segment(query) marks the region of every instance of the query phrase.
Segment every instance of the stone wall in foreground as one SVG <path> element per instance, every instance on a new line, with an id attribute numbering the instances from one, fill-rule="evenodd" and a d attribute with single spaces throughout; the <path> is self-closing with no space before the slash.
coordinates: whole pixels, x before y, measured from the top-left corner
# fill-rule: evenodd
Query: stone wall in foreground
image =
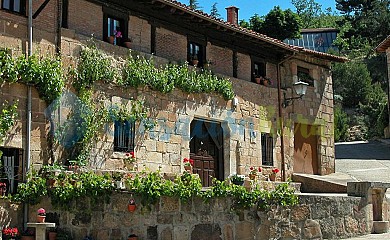
<path id="1" fill-rule="evenodd" d="M 225 198 L 215 199 L 206 203 L 199 199 L 193 199 L 185 204 L 174 198 L 162 198 L 160 202 L 148 209 L 140 205 L 140 200 L 136 197 L 137 209 L 134 213 L 127 212 L 127 204 L 131 194 L 123 192 L 113 194 L 110 204 L 87 205 L 86 201 L 77 202 L 71 211 L 57 211 L 53 209 L 47 199 L 35 206 L 30 206 L 29 217 L 30 221 L 35 221 L 36 210 L 40 207 L 44 207 L 48 213 L 48 219 L 55 211 L 59 217 L 59 227 L 69 230 L 72 234 L 74 239 L 82 239 L 88 234 L 99 240 L 112 239 L 125 239 L 131 233 L 137 234 L 140 239 L 161 239 L 165 240 L 176 239 L 237 239 L 241 240 L 254 239 L 337 239 L 367 234 L 371 232 L 372 222 L 372 205 L 363 205 L 366 199 L 358 197 L 348 197 L 344 195 L 331 195 L 327 196 L 309 195 L 299 195 L 299 205 L 289 208 L 278 207 L 266 213 L 258 211 L 231 211 L 232 201 Z M 20 217 L 15 223 L 16 214 L 15 205 L 6 204 L 5 200 L 0 200 L 0 221 L 2 225 L 22 225 Z M 12 219 L 7 219 L 9 215 Z"/>

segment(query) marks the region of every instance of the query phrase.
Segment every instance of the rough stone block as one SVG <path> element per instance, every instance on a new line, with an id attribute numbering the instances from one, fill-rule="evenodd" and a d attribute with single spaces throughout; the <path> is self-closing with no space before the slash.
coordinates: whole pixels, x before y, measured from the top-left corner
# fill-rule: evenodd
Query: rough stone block
<path id="1" fill-rule="evenodd" d="M 322 239 L 322 234 L 321 230 L 320 225 L 317 221 L 309 219 L 305 221 L 305 222 L 303 230 L 303 235 L 304 239 L 313 239 L 317 238 Z"/>
<path id="2" fill-rule="evenodd" d="M 243 239 L 241 240 L 246 240 L 253 239 L 254 233 L 254 227 L 253 223 L 246 221 L 242 221 L 244 222 L 240 222 L 235 225 L 236 238 Z"/>

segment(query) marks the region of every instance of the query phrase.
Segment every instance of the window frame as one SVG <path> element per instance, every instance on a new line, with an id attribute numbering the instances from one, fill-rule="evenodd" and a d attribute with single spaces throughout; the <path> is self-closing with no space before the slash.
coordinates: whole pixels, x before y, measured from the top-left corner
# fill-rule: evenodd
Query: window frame
<path id="1" fill-rule="evenodd" d="M 263 59 L 258 58 L 254 57 L 252 57 L 251 62 L 251 78 L 252 82 L 256 82 L 255 79 L 256 76 L 265 77 L 266 77 L 267 73 L 267 62 Z M 257 68 L 256 70 L 256 66 L 258 66 Z M 260 68 L 261 66 L 261 70 Z"/>
<path id="2" fill-rule="evenodd" d="M 13 194 L 17 192 L 17 187 L 19 182 L 22 182 L 23 174 L 23 168 L 22 170 L 23 162 L 23 150 L 18 148 L 17 148 L 0 147 L 0 149 L 3 153 L 0 159 L 1 163 L 0 173 L 2 174 L 6 174 L 4 169 L 5 163 L 5 157 L 14 157 L 13 172 L 13 186 L 11 189 L 10 184 L 10 180 L 8 176 L 2 177 L 0 178 L 0 182 L 2 182 L 6 181 L 7 183 L 7 188 L 6 193 L 8 194 L 9 193 Z"/>
<path id="3" fill-rule="evenodd" d="M 189 65 L 193 65 L 192 60 L 192 53 L 191 55 L 192 46 L 196 47 L 196 45 L 199 49 L 197 54 L 198 62 L 197 67 L 203 67 L 204 63 L 205 63 L 206 55 L 205 46 L 200 43 L 200 42 L 192 40 L 189 40 L 187 46 L 187 60 L 189 64 Z"/>
<path id="4" fill-rule="evenodd" d="M 109 31 L 108 26 L 108 18 L 113 19 L 119 21 L 120 25 L 120 29 L 122 34 L 122 37 L 118 44 L 117 42 L 115 45 L 119 46 L 123 46 L 123 40 L 127 38 L 128 38 L 128 30 L 129 14 L 127 13 L 122 12 L 119 10 L 103 6 L 103 41 L 108 42 L 109 35 L 108 34 Z"/>
<path id="5" fill-rule="evenodd" d="M 135 122 L 133 121 L 127 121 L 123 122 L 116 120 L 114 122 L 114 141 L 113 143 L 115 152 L 127 152 L 134 151 L 135 147 Z M 120 140 L 121 136 L 126 139 Z M 121 129 L 118 129 L 119 126 L 121 126 Z"/>
<path id="6" fill-rule="evenodd" d="M 272 135 L 269 133 L 261 133 L 261 144 L 262 150 L 261 148 L 262 156 L 262 165 L 267 166 L 273 166 L 274 164 L 274 159 L 273 155 L 274 143 Z"/>
<path id="7" fill-rule="evenodd" d="M 9 0 L 9 4 L 10 8 L 5 8 L 4 6 L 5 2 L 6 1 L 2 0 L 1 5 L 1 10 L 4 10 L 12 13 L 21 15 L 25 16 L 26 14 L 26 0 Z M 19 1 L 19 5 L 20 7 L 19 11 L 17 11 L 14 9 L 14 5 L 15 1 Z"/>
<path id="8" fill-rule="evenodd" d="M 301 67 L 302 66 L 297 66 L 297 76 L 299 81 L 302 81 L 309 84 L 309 86 L 314 87 L 314 79 L 310 73 L 311 72 L 309 68 Z M 303 74 L 303 78 L 302 76 Z"/>

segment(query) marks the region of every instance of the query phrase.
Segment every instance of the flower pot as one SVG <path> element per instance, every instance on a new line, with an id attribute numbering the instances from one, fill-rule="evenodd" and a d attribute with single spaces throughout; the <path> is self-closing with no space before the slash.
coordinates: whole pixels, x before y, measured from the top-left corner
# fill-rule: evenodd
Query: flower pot
<path id="1" fill-rule="evenodd" d="M 255 82 L 258 84 L 262 83 L 261 82 L 261 78 L 259 77 L 255 77 Z"/>
<path id="2" fill-rule="evenodd" d="M 197 66 L 199 62 L 199 60 L 192 60 L 192 64 L 193 66 Z"/>
<path id="3" fill-rule="evenodd" d="M 261 84 L 265 86 L 269 86 L 269 81 L 267 79 L 263 79 Z"/>
<path id="4" fill-rule="evenodd" d="M 40 223 L 44 223 L 45 221 L 46 216 L 37 215 L 37 222 Z"/>
<path id="5" fill-rule="evenodd" d="M 33 236 L 21 236 L 21 240 L 35 240 L 35 237 Z"/>
<path id="6" fill-rule="evenodd" d="M 0 188 L 0 196 L 4 197 L 6 194 L 6 188 Z"/>
<path id="7" fill-rule="evenodd" d="M 49 232 L 48 235 L 48 240 L 56 240 L 57 236 L 57 232 Z"/>
<path id="8" fill-rule="evenodd" d="M 127 206 L 129 212 L 134 212 L 136 209 L 136 205 L 134 204 L 128 204 L 128 208 Z"/>
<path id="9" fill-rule="evenodd" d="M 131 42 L 127 42 L 129 41 L 123 43 L 123 44 L 125 47 L 130 49 L 131 47 Z"/>
<path id="10" fill-rule="evenodd" d="M 274 173 L 270 174 L 269 177 L 270 181 L 275 181 L 276 179 L 276 174 Z"/>
<path id="11" fill-rule="evenodd" d="M 110 44 L 114 44 L 115 40 L 115 36 L 110 36 L 108 37 L 108 41 Z"/>

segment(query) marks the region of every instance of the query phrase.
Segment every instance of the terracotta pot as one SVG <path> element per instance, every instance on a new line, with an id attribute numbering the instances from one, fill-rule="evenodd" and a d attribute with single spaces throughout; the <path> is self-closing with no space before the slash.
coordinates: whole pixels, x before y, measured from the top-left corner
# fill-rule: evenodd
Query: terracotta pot
<path id="1" fill-rule="evenodd" d="M 128 204 L 128 208 L 127 206 L 129 212 L 134 212 L 136 209 L 136 205 L 134 204 Z"/>
<path id="2" fill-rule="evenodd" d="M 131 42 L 124 42 L 123 44 L 125 47 L 130 49 L 131 47 Z"/>
<path id="3" fill-rule="evenodd" d="M 276 175 L 277 174 L 273 173 L 269 175 L 269 178 L 271 181 L 275 181 L 276 179 Z"/>
<path id="4" fill-rule="evenodd" d="M 53 187 L 55 185 L 56 181 L 57 180 L 51 179 L 49 179 L 48 178 L 47 183 L 49 187 Z"/>
<path id="5" fill-rule="evenodd" d="M 115 38 L 115 36 L 109 36 L 108 38 L 108 42 L 111 44 L 114 44 Z"/>
<path id="6" fill-rule="evenodd" d="M 21 236 L 21 240 L 35 240 L 35 237 L 33 236 Z"/>
<path id="7" fill-rule="evenodd" d="M 193 66 L 197 66 L 199 62 L 198 60 L 192 60 L 192 62 Z"/>
<path id="8" fill-rule="evenodd" d="M 43 216 L 37 215 L 37 222 L 40 223 L 44 223 L 45 221 L 46 216 Z"/>
<path id="9" fill-rule="evenodd" d="M 258 84 L 262 83 L 261 82 L 261 78 L 259 77 L 255 77 L 255 82 Z"/>
<path id="10" fill-rule="evenodd" d="M 56 240 L 57 234 L 57 232 L 49 232 L 48 235 L 48 240 Z"/>

